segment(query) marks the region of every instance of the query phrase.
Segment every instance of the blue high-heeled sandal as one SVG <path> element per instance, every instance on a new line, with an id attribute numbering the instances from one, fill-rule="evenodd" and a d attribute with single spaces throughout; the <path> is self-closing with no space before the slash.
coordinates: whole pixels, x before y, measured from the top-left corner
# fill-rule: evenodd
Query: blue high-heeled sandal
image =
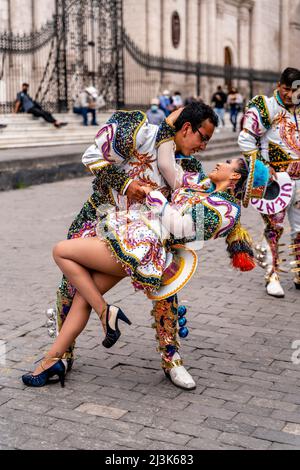
<path id="1" fill-rule="evenodd" d="M 106 348 L 111 348 L 117 341 L 120 337 L 121 333 L 118 327 L 118 320 L 119 320 L 123 321 L 129 325 L 133 324 L 131 322 L 120 308 L 116 307 L 112 305 L 107 305 L 106 310 L 106 334 L 105 338 L 102 343 L 102 345 Z M 109 324 L 109 319 L 110 315 L 109 314 L 113 315 L 113 313 L 109 310 L 113 307 L 118 310 L 115 314 L 114 325 L 114 330 Z"/>
<path id="2" fill-rule="evenodd" d="M 42 361 L 41 366 L 44 371 L 37 375 L 30 374 L 26 374 L 22 376 L 22 380 L 25 385 L 33 387 L 42 387 L 49 383 L 49 379 L 57 375 L 59 379 L 61 386 L 64 387 L 65 378 L 66 370 L 65 366 L 61 358 L 45 358 L 48 359 L 57 359 L 57 362 L 48 369 L 44 369 Z"/>

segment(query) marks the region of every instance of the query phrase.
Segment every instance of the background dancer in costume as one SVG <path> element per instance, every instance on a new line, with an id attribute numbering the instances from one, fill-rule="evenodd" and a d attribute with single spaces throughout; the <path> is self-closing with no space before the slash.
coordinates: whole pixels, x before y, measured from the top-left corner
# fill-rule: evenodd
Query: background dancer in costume
<path id="1" fill-rule="evenodd" d="M 77 289 L 75 297 L 83 297 L 96 311 L 103 325 L 106 336 L 103 344 L 110 348 L 119 338 L 118 319 L 131 323 L 118 307 L 106 305 L 102 295 L 110 284 L 114 284 L 127 275 L 131 276 L 134 287 L 138 287 L 146 291 L 159 289 L 162 275 L 166 266 L 167 244 L 190 243 L 198 237 L 199 229 L 203 229 L 204 240 L 226 236 L 233 265 L 244 271 L 250 270 L 255 266 L 249 236 L 240 226 L 240 201 L 237 196 L 248 199 L 252 194 L 253 188 L 265 188 L 269 179 L 269 171 L 259 160 L 248 168 L 243 159 L 236 159 L 218 165 L 210 174 L 210 181 L 198 182 L 198 177 L 194 174 L 187 175 L 188 185 L 175 191 L 170 204 L 160 191 L 144 188 L 147 193 L 146 203 L 151 212 L 159 216 L 162 227 L 167 232 L 162 239 L 157 232 L 152 230 L 151 215 L 145 222 L 140 210 L 130 209 L 123 214 L 116 211 L 106 216 L 105 222 L 101 221 L 99 231 L 101 238 L 78 239 L 60 242 L 54 249 L 54 258 L 60 268 Z M 90 317 L 79 314 L 73 306 L 59 335 L 47 356 L 34 373 L 23 376 L 23 382 L 30 386 L 43 386 L 51 376 L 58 375 L 63 386 L 64 382 L 64 365 L 59 359 L 82 330 Z M 174 354 L 164 356 L 163 368 L 169 377 L 173 368 Z M 92 276 L 91 271 L 97 271 L 97 278 Z M 176 343 L 168 346 L 176 349 Z M 171 322 L 169 329 L 175 329 Z"/>
<path id="2" fill-rule="evenodd" d="M 300 289 L 300 135 L 299 131 L 300 121 L 299 91 L 300 87 L 300 69 L 288 68 L 282 73 L 277 89 L 272 97 L 262 96 L 257 96 L 249 102 L 243 125 L 243 129 L 239 137 L 239 146 L 246 158 L 255 155 L 267 163 L 273 169 L 273 173 L 286 170 L 295 183 L 294 194 L 291 204 L 276 214 L 262 215 L 265 226 L 264 234 L 265 240 L 264 244 L 268 251 L 266 274 L 266 290 L 269 295 L 277 297 L 284 297 L 284 291 L 280 283 L 279 274 L 279 242 L 284 229 L 284 221 L 287 213 L 291 229 L 292 251 L 295 256 L 294 269 L 295 274 L 294 281 L 296 289 Z"/>
<path id="3" fill-rule="evenodd" d="M 96 233 L 96 212 L 101 206 L 105 214 L 108 205 L 118 205 L 127 204 L 127 201 L 141 201 L 145 195 L 144 190 L 141 185 L 150 184 L 153 189 L 163 186 L 168 191 L 167 185 L 158 171 L 156 162 L 158 151 L 162 143 L 171 142 L 171 155 L 174 160 L 174 147 L 188 158 L 180 159 L 180 165 L 185 169 L 199 174 L 199 179 L 203 179 L 205 175 L 200 162 L 189 156 L 196 151 L 205 149 L 217 123 L 217 118 L 211 108 L 203 104 L 193 103 L 185 108 L 179 123 L 175 129 L 172 125 L 182 111 L 177 111 L 159 127 L 148 124 L 145 114 L 139 111 L 131 112 L 115 112 L 106 125 L 101 128 L 97 135 L 95 144 L 90 147 L 83 156 L 83 162 L 96 177 L 93 183 L 94 192 L 85 204 L 69 229 L 68 239 L 87 237 L 94 237 Z M 76 290 L 64 276 L 57 294 L 57 306 L 54 320 L 57 326 L 56 331 L 60 331 L 71 307 Z M 183 366 L 179 355 L 177 346 L 176 353 L 177 366 L 171 374 L 179 385 L 185 388 L 193 388 L 196 384 Z M 154 312 L 164 310 L 164 318 L 172 318 L 173 325 L 177 325 L 177 311 L 178 301 L 176 295 L 154 306 Z M 92 309 L 85 300 L 78 297 L 75 301 L 77 310 L 87 316 Z M 68 363 L 68 370 L 72 368 L 75 344 L 72 344 L 64 356 Z M 163 332 L 163 318 L 159 324 L 155 320 L 155 325 L 158 338 L 168 337 L 167 327 Z M 166 353 L 166 345 L 160 342 L 159 348 L 162 355 Z M 55 328 L 51 327 L 51 333 L 56 336 Z M 54 319 L 50 318 L 49 323 L 53 323 Z"/>

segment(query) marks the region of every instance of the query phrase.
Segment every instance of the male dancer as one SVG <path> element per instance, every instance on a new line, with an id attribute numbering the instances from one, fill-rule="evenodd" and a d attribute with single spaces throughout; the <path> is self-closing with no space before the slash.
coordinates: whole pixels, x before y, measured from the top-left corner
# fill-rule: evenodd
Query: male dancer
<path id="1" fill-rule="evenodd" d="M 300 136 L 299 132 L 300 120 L 300 70 L 293 68 L 288 68 L 283 71 L 273 97 L 257 96 L 250 101 L 243 122 L 243 129 L 239 136 L 239 146 L 246 157 L 250 155 L 257 155 L 271 167 L 276 179 L 276 172 L 287 171 L 295 183 L 294 195 L 291 203 L 288 208 L 284 208 L 281 212 L 274 215 L 262 215 L 265 225 L 264 235 L 265 239 L 265 245 L 267 249 L 266 288 L 268 294 L 275 297 L 284 297 L 284 291 L 280 283 L 279 274 L 279 256 L 278 252 L 279 242 L 283 232 L 284 220 L 287 212 L 291 229 L 292 249 L 296 259 L 293 263 L 295 267 L 291 270 L 295 273 L 294 281 L 296 289 L 300 289 Z"/>
<path id="2" fill-rule="evenodd" d="M 170 141 L 176 147 L 176 151 L 189 158 L 180 161 L 185 170 L 198 172 L 201 180 L 205 177 L 201 164 L 189 155 L 200 150 L 204 150 L 213 133 L 218 121 L 216 116 L 210 107 L 201 103 L 194 103 L 189 105 L 182 111 L 177 111 L 158 127 L 148 123 L 145 114 L 139 111 L 114 113 L 107 123 L 99 131 L 96 138 L 96 144 L 92 145 L 85 153 L 83 157 L 83 162 L 96 177 L 93 183 L 93 193 L 72 224 L 68 234 L 68 238 L 95 236 L 95 228 L 97 217 L 97 209 L 102 209 L 109 204 L 118 206 L 124 202 L 119 196 L 125 196 L 131 201 L 140 201 L 145 197 L 141 185 L 149 184 L 154 188 L 163 187 L 167 190 L 164 180 L 157 170 L 157 156 L 161 144 Z M 181 358 L 178 352 L 179 344 L 177 340 L 177 296 L 155 303 L 152 313 L 162 359 L 162 366 L 168 376 L 175 385 L 185 389 L 192 389 L 196 386 L 193 379 L 183 366 Z M 75 291 L 64 276 L 57 294 L 57 324 L 59 331 L 71 306 Z M 72 366 L 74 344 L 65 356 L 69 365 L 69 371 Z M 90 305 L 81 306 L 90 312 Z"/>

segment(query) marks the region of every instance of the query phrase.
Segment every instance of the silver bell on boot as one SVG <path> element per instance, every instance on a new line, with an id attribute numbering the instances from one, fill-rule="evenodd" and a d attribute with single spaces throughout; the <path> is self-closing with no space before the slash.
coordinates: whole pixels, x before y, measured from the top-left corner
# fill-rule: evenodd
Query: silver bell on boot
<path id="1" fill-rule="evenodd" d="M 57 318 L 56 314 L 56 310 L 52 308 L 48 308 L 50 309 L 47 309 L 45 313 L 46 313 L 47 321 L 45 325 L 47 329 L 48 333 L 48 334 L 51 338 L 55 338 L 56 337 L 58 333 L 57 322 L 56 318 Z"/>

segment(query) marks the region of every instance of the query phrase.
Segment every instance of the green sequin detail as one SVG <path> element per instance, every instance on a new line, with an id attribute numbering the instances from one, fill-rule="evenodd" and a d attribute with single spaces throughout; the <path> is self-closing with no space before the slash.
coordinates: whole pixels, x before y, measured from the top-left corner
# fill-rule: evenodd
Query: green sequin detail
<path id="1" fill-rule="evenodd" d="M 164 142 L 166 142 L 174 139 L 175 133 L 175 129 L 172 127 L 164 120 L 160 125 L 158 131 L 156 138 L 156 147 L 158 147 Z"/>
<path id="2" fill-rule="evenodd" d="M 248 108 L 256 107 L 259 112 L 259 115 L 263 125 L 266 129 L 270 129 L 272 124 L 269 112 L 266 103 L 264 96 L 260 95 L 259 95 L 250 100 L 248 104 Z"/>
<path id="3" fill-rule="evenodd" d="M 116 153 L 122 158 L 129 159 L 132 155 L 136 147 L 136 136 L 138 132 L 141 127 L 146 121 L 146 115 L 141 111 L 119 111 L 115 112 L 107 122 L 107 124 L 117 124 L 116 134 L 114 139 L 113 146 Z"/>
<path id="4" fill-rule="evenodd" d="M 276 171 L 280 171 L 282 170 L 286 171 L 291 159 L 291 157 L 278 145 L 271 142 L 269 142 L 268 148 L 269 154 L 270 164 L 278 162 L 283 162 L 287 161 L 287 163 L 277 164 L 273 165 Z"/>

